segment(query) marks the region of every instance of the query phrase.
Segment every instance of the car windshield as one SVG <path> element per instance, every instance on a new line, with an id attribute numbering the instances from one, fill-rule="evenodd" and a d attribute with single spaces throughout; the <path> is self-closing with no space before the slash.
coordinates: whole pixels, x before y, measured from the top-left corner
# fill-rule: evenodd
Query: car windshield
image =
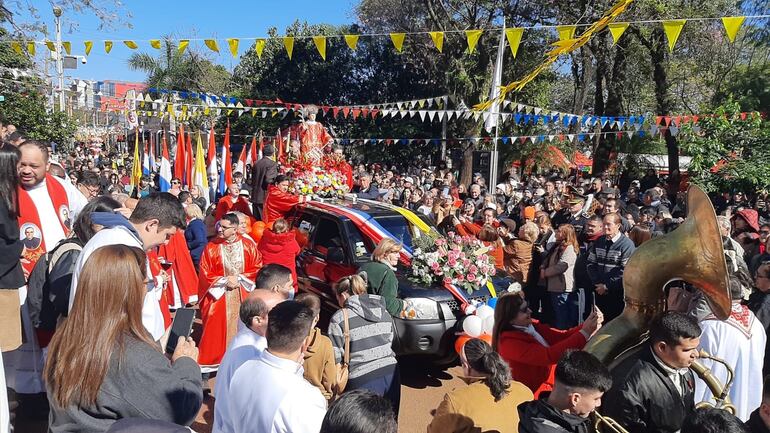
<path id="1" fill-rule="evenodd" d="M 394 239 L 410 248 L 412 245 L 412 238 L 409 225 L 406 219 L 399 215 L 375 216 L 375 220 L 386 230 L 392 235 Z M 350 221 L 346 221 L 352 247 L 357 261 L 365 261 L 369 259 L 376 245 L 369 238 L 365 237 L 355 225 Z"/>

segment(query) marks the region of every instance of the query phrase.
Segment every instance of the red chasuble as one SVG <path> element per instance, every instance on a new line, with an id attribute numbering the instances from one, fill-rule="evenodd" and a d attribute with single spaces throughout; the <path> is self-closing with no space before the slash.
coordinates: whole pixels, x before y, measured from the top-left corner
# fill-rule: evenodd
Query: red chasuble
<path id="1" fill-rule="evenodd" d="M 281 191 L 276 185 L 269 185 L 264 205 L 263 206 L 263 221 L 267 224 L 279 218 L 285 217 L 292 208 L 294 206 L 301 202 L 301 197 L 290 193 Z"/>
<path id="2" fill-rule="evenodd" d="M 254 242 L 246 242 L 239 235 L 237 240 L 230 244 L 219 238 L 209 243 L 204 250 L 200 261 L 199 286 L 200 311 L 203 324 L 203 329 L 199 347 L 199 364 L 203 366 L 215 366 L 220 363 L 228 344 L 238 329 L 240 303 L 252 288 L 258 271 L 262 266 L 262 259 Z M 238 275 L 247 279 L 253 284 L 250 288 L 242 284 L 239 290 L 222 290 L 221 278 L 231 275 Z"/>
<path id="3" fill-rule="evenodd" d="M 24 245 L 21 262 L 26 275 L 30 274 L 38 259 L 48 251 L 48 246 L 53 249 L 54 245 L 47 246 L 43 235 L 41 223 L 36 205 L 25 188 L 19 187 L 17 191 L 19 206 L 18 224 L 20 229 L 20 236 Z M 65 188 L 52 175 L 46 174 L 46 188 L 60 223 L 63 229 L 65 236 L 69 234 L 70 228 L 70 213 L 68 198 Z M 32 237 L 27 236 L 26 231 L 32 232 Z"/>
<path id="4" fill-rule="evenodd" d="M 158 256 L 163 258 L 172 264 L 169 270 L 166 271 L 176 282 L 181 298 L 179 301 L 182 306 L 194 302 L 198 299 L 198 276 L 195 270 L 184 235 L 184 231 L 178 230 L 166 245 L 160 245 L 158 252 Z M 166 307 L 174 305 L 176 300 L 173 286 L 169 285 L 169 289 L 167 295 L 169 303 Z"/>
<path id="5" fill-rule="evenodd" d="M 234 199 L 229 195 L 221 198 L 218 203 L 216 208 L 215 215 L 216 220 L 218 221 L 227 213 L 233 211 L 241 212 L 253 219 L 253 216 L 250 203 L 245 198 L 240 196 L 236 199 Z"/>

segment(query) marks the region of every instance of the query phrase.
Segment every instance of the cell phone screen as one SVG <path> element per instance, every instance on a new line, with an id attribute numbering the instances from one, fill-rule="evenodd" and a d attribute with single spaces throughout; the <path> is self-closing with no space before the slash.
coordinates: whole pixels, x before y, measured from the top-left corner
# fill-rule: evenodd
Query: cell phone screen
<path id="1" fill-rule="evenodd" d="M 174 351 L 178 342 L 179 337 L 183 337 L 187 338 L 191 335 L 192 327 L 195 317 L 195 310 L 190 308 L 181 308 L 176 311 L 171 328 L 168 341 L 166 347 L 166 353 L 172 354 Z"/>

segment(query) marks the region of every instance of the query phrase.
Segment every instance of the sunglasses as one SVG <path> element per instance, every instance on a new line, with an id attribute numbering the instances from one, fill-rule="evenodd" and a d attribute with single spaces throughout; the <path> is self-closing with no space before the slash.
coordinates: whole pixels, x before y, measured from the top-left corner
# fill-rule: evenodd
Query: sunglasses
<path id="1" fill-rule="evenodd" d="M 176 181 L 172 181 L 171 184 L 179 184 L 182 182 Z"/>

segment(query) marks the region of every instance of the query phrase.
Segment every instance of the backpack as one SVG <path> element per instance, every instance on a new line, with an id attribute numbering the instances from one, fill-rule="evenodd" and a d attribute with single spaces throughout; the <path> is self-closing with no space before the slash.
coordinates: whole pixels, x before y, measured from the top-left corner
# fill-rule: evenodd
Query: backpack
<path id="1" fill-rule="evenodd" d="M 29 276 L 28 285 L 27 303 L 29 310 L 31 322 L 36 329 L 54 331 L 60 316 L 67 316 L 69 308 L 69 301 L 72 275 L 78 258 L 84 244 L 77 238 L 68 238 L 61 241 L 52 251 L 40 257 Z"/>

